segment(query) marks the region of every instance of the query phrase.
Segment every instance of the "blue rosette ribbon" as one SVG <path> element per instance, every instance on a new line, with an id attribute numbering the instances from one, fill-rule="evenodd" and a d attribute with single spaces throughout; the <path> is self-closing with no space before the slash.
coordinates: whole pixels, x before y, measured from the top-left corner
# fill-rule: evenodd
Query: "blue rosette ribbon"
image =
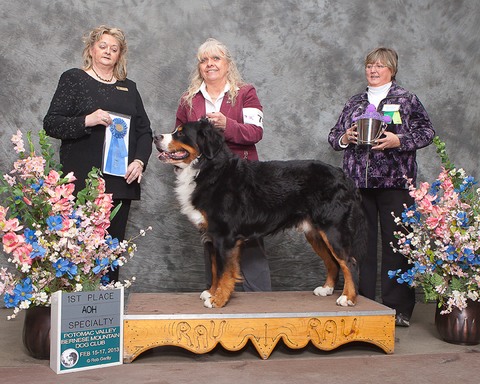
<path id="1" fill-rule="evenodd" d="M 125 159 L 128 155 L 127 149 L 125 145 L 124 138 L 128 131 L 128 127 L 126 123 L 123 119 L 119 118 L 114 118 L 111 125 L 109 127 L 112 137 L 111 142 L 109 146 L 106 164 L 105 167 L 105 172 L 110 173 L 114 175 L 125 175 L 126 171 L 126 164 Z"/>

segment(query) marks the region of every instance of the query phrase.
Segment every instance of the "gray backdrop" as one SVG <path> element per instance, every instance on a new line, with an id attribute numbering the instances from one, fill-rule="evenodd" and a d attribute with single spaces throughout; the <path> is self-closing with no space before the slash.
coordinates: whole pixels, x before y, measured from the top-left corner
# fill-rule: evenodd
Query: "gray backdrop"
<path id="1" fill-rule="evenodd" d="M 256 86 L 264 108 L 265 134 L 258 147 L 262 160 L 315 158 L 340 166 L 342 154 L 333 152 L 327 141 L 327 136 L 348 97 L 365 89 L 363 59 L 368 51 L 380 45 L 394 47 L 400 55 L 398 83 L 419 96 L 430 115 L 437 132 L 446 143 L 452 161 L 478 177 L 479 117 L 479 23 L 480 3 L 476 0 L 340 0 L 270 1 L 248 0 L 175 1 L 129 0 L 80 1 L 66 0 L 19 1 L 0 0 L 0 93 L 1 115 L 0 172 L 9 171 L 13 158 L 10 136 L 17 130 L 38 132 L 62 71 L 81 66 L 82 36 L 93 27 L 104 24 L 120 27 L 126 32 L 129 46 L 128 76 L 137 83 L 154 130 L 158 133 L 173 130 L 178 99 L 187 86 L 189 74 L 195 65 L 196 48 L 209 36 L 224 41 L 232 52 L 245 79 Z M 171 168 L 158 162 L 154 153 L 144 179 L 142 201 L 133 203 L 128 230 L 130 236 L 150 225 L 154 229 L 138 241 L 138 251 L 135 257 L 121 272 L 124 277 L 136 276 L 138 280 L 130 292 L 199 291 L 205 287 L 202 249 L 196 229 L 178 211 L 178 205 L 173 193 L 174 179 Z M 310 290 L 322 282 L 323 269 L 319 258 L 312 253 L 301 235 L 292 230 L 281 236 L 265 239 L 274 290 Z M 419 180 L 432 181 L 440 169 L 434 146 L 418 152 Z"/>

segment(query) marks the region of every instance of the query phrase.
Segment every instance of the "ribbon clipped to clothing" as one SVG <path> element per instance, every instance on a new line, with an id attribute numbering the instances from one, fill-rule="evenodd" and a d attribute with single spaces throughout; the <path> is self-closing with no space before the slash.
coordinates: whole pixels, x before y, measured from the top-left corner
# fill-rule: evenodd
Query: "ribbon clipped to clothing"
<path id="1" fill-rule="evenodd" d="M 124 138 L 128 131 L 128 127 L 126 123 L 123 119 L 119 118 L 114 118 L 111 125 L 109 127 L 112 137 L 110 145 L 108 151 L 107 159 L 105 167 L 105 171 L 112 174 L 117 175 L 125 175 L 126 171 L 126 165 L 125 158 L 129 155 L 124 141 Z"/>

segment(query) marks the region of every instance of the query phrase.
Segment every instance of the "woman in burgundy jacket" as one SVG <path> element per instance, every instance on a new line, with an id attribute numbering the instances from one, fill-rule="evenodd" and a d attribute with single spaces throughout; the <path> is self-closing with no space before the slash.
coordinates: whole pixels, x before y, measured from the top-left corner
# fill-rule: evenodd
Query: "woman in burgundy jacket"
<path id="1" fill-rule="evenodd" d="M 259 160 L 255 144 L 260 141 L 263 135 L 263 110 L 254 87 L 244 82 L 226 46 L 217 40 L 209 38 L 199 48 L 197 54 L 198 64 L 192 74 L 189 87 L 180 100 L 176 116 L 176 127 L 188 121 L 195 121 L 206 116 L 215 127 L 223 131 L 226 143 L 232 152 L 247 160 L 252 161 Z M 263 240 L 252 240 L 245 243 L 240 261 L 244 291 L 271 291 L 271 285 L 269 265 L 264 251 Z M 205 249 L 205 257 L 207 285 L 211 285 L 211 265 L 209 253 Z"/>

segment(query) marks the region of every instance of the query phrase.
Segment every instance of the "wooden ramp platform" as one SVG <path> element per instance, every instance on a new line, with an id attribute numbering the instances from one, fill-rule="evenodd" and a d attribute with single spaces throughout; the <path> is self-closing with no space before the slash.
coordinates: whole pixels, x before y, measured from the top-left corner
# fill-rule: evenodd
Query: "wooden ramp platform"
<path id="1" fill-rule="evenodd" d="M 251 293 L 235 292 L 225 308 L 205 309 L 198 293 L 130 293 L 124 317 L 124 363 L 130 363 L 142 353 L 149 349 L 162 346 L 177 346 L 198 354 L 208 353 L 219 344 L 228 351 L 240 351 L 250 340 L 263 359 L 267 359 L 278 342 L 282 340 L 287 347 L 293 349 L 303 348 L 309 343 L 322 350 L 332 350 L 343 344 L 359 341 L 374 344 L 390 355 L 394 350 L 395 325 L 394 321 L 395 311 L 381 304 L 360 296 L 355 307 L 340 307 L 334 303 L 341 292 L 336 292 L 330 297 L 318 297 L 309 292 L 276 291 Z"/>

